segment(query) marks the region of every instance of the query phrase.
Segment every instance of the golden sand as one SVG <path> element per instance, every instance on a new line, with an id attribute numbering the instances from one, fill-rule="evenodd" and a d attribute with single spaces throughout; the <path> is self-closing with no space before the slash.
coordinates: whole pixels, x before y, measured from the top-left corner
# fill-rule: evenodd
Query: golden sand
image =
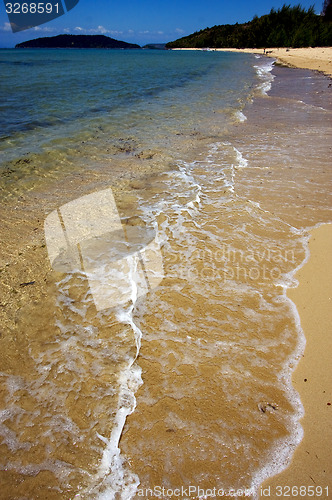
<path id="1" fill-rule="evenodd" d="M 279 485 L 285 494 L 287 487 L 315 487 L 318 494 L 319 487 L 323 488 L 322 498 L 327 498 L 325 487 L 332 488 L 332 464 L 330 458 L 330 444 L 332 440 L 331 411 L 332 376 L 331 369 L 332 343 L 331 329 L 332 321 L 332 282 L 330 274 L 332 267 L 332 223 L 319 226 L 312 231 L 309 244 L 310 258 L 297 274 L 299 285 L 296 289 L 290 289 L 287 293 L 296 305 L 300 315 L 302 327 L 306 338 L 306 347 L 303 358 L 300 362 L 293 376 L 293 386 L 300 394 L 305 411 L 305 415 L 301 423 L 304 430 L 304 437 L 294 454 L 292 462 L 286 470 L 270 479 L 262 486 L 263 490 L 270 489 L 272 499 Z"/>
<path id="2" fill-rule="evenodd" d="M 307 69 L 320 71 L 328 75 L 332 76 L 332 47 L 317 47 L 313 48 L 271 48 L 265 49 L 265 54 L 270 57 L 277 58 L 278 62 L 291 67 Z M 234 51 L 238 51 L 252 53 L 264 54 L 264 49 L 245 49 L 241 50 L 233 49 Z"/>
<path id="3" fill-rule="evenodd" d="M 255 49 L 239 49 L 231 48 L 213 49 L 211 50 L 230 52 L 239 52 L 266 55 L 273 58 L 276 58 L 279 63 L 292 67 L 314 70 L 320 71 L 328 75 L 332 76 L 332 47 L 317 47 L 313 48 L 277 48 Z M 202 50 L 200 49 L 174 49 L 177 50 Z"/>

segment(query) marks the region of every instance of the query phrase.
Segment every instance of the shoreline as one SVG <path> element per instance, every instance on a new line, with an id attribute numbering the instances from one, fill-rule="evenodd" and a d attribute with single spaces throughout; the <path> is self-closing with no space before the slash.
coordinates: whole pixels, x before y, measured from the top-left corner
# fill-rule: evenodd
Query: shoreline
<path id="1" fill-rule="evenodd" d="M 15 270 L 15 280 L 18 285 L 18 290 L 23 297 L 18 296 L 20 301 L 19 306 L 23 306 L 22 310 L 25 315 L 28 310 L 27 307 L 28 302 L 34 301 L 38 302 L 45 301 L 45 297 L 51 295 L 50 289 L 53 283 L 51 274 L 49 269 L 45 246 L 43 243 L 43 232 L 41 235 L 37 230 L 38 229 L 42 230 L 42 215 L 38 221 L 38 227 L 29 210 L 25 210 L 25 214 L 21 216 L 23 208 L 19 213 L 15 214 L 15 218 L 29 218 L 29 224 L 27 224 L 28 228 L 25 230 L 27 234 L 31 234 L 35 239 L 36 246 L 27 246 L 27 250 L 22 254 L 17 251 L 17 261 L 14 267 L 18 266 Z M 82 189 L 85 188 L 89 181 L 92 182 L 93 176 L 89 177 L 85 172 L 85 180 L 83 183 L 83 179 L 79 179 L 80 183 L 79 184 L 74 182 L 68 189 L 73 189 L 76 184 Z M 122 200 L 126 201 L 125 186 L 124 180 L 121 177 L 121 185 L 120 196 Z M 45 275 L 45 270 L 41 264 L 37 275 L 37 268 L 33 269 L 32 265 L 37 263 L 35 262 L 47 262 L 47 272 Z M 64 188 L 65 181 L 63 181 L 62 185 L 57 187 L 57 196 L 65 196 L 66 192 Z M 18 310 L 13 312 L 12 318 L 16 321 L 17 316 L 22 317 L 22 313 Z M 171 427 L 165 432 L 169 432 L 168 436 L 172 438 L 175 436 L 173 428 Z M 289 482 L 282 480 L 284 484 L 293 484 L 292 476 L 290 476 Z M 40 290 L 36 288 L 40 282 L 44 288 Z M 102 186 L 103 177 L 100 177 L 98 181 Z M 138 181 L 134 178 L 133 185 L 138 185 Z M 23 286 L 34 283 L 36 284 L 33 287 Z M 280 478 L 280 475 L 271 477 L 271 481 L 275 478 Z M 293 381 L 293 388 L 297 388 Z M 265 481 L 269 484 L 270 478 Z M 287 468 L 282 474 L 288 472 Z M 104 182 L 108 179 L 105 175 Z M 261 487 L 266 487 L 264 482 Z M 101 172 L 98 172 L 99 176 L 102 176 Z M 298 484 L 304 484 L 303 480 Z M 41 237 L 40 242 L 38 239 L 40 235 Z M 49 201 L 49 206 L 51 206 L 51 201 Z M 280 479 L 277 484 L 281 484 Z M 29 265 L 25 266 L 28 261 Z M 97 182 L 95 178 L 93 182 Z M 130 197 L 126 198 L 130 201 Z M 325 270 L 325 274 L 327 277 L 327 273 Z M 317 284 L 321 284 L 319 280 Z M 37 231 L 36 234 L 32 231 Z M 301 393 L 301 400 L 302 398 L 302 391 Z M 317 265 L 320 265 L 319 261 Z M 22 266 L 20 271 L 20 265 Z M 130 182 L 128 178 L 128 183 Z M 28 268 L 23 268 L 24 266 Z M 302 271 L 302 267 L 300 272 Z M 297 368 L 295 372 L 297 372 Z M 23 199 L 22 204 L 23 206 Z M 302 321 L 302 314 L 301 319 Z"/>
<path id="2" fill-rule="evenodd" d="M 212 51 L 223 52 L 245 53 L 263 55 L 277 60 L 277 63 L 291 67 L 319 71 L 331 77 L 332 77 L 332 47 L 318 47 L 310 48 L 280 48 L 252 49 L 248 48 L 244 49 L 228 48 L 223 48 L 211 49 Z M 187 48 L 181 48 L 173 50 L 203 50 L 205 49 Z"/>
<path id="3" fill-rule="evenodd" d="M 332 382 L 330 363 L 332 352 L 332 337 L 328 335 L 331 331 L 332 317 L 331 303 L 332 299 L 332 282 L 329 276 L 329 270 L 332 266 L 332 224 L 326 223 L 314 228 L 310 231 L 309 248 L 310 255 L 308 259 L 295 275 L 299 283 L 298 287 L 287 289 L 287 296 L 294 302 L 299 314 L 303 331 L 306 341 L 304 353 L 292 376 L 292 384 L 295 390 L 299 392 L 305 413 L 301 421 L 304 433 L 302 441 L 296 448 L 290 463 L 283 471 L 265 480 L 260 487 L 260 498 L 273 497 L 277 491 L 286 493 L 287 489 L 306 487 L 316 488 L 316 493 L 321 487 L 323 492 L 332 488 L 332 469 L 328 444 L 332 439 L 332 428 L 330 422 Z"/>
<path id="4" fill-rule="evenodd" d="M 332 76 L 332 47 L 316 47 L 314 48 L 266 48 L 264 53 L 264 49 L 231 49 L 232 51 L 264 55 L 268 57 L 277 59 L 277 63 L 291 67 L 319 71 L 329 76 Z M 216 49 L 219 51 L 224 49 Z"/>

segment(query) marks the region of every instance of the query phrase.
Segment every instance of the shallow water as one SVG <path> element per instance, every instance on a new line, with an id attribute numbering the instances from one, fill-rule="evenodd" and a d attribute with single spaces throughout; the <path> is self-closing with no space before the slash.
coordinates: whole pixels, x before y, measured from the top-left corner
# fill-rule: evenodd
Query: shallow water
<path id="1" fill-rule="evenodd" d="M 308 71 L 273 68 L 270 60 L 241 55 L 212 53 L 112 53 L 100 51 L 98 58 L 115 57 L 118 78 L 105 88 L 107 65 L 93 82 L 99 89 L 95 104 L 104 108 L 77 117 L 77 110 L 86 100 L 76 74 L 77 95 L 57 124 L 27 131 L 23 122 L 3 140 L 4 195 L 10 208 L 23 196 L 26 210 L 39 214 L 41 196 L 45 216 L 67 203 L 89 193 L 112 188 L 125 236 L 137 228 L 157 236 L 156 252 L 162 256 L 162 265 L 152 269 L 160 275 L 151 290 L 143 289 L 138 260 L 128 256 L 125 268 L 99 267 L 114 254 L 114 233 L 80 246 L 81 260 L 90 257 L 90 272 L 49 266 L 45 244 L 30 248 L 26 257 L 31 272 L 44 277 L 39 296 L 30 285 L 19 288 L 13 265 L 4 266 L 5 278 L 1 405 L 1 498 L 148 498 L 165 488 L 163 498 L 199 498 L 209 489 L 244 489 L 254 499 L 261 481 L 286 466 L 303 433 L 299 421 L 304 409 L 291 384 L 291 373 L 303 353 L 304 341 L 297 311 L 286 295 L 286 287 L 296 285 L 293 274 L 307 256 L 307 228 L 331 219 L 329 156 L 331 109 L 328 94 L 328 79 Z M 91 282 L 104 286 L 114 281 L 125 300 L 101 306 Z M 128 103 L 128 68 L 135 73 L 141 85 L 132 86 Z M 117 91 L 115 119 L 106 95 Z M 73 57 L 68 51 L 51 52 L 55 61 Z M 35 66 L 46 54 L 25 53 Z M 124 236 L 117 248 L 127 259 Z M 15 233 L 9 220 L 8 231 L 13 242 Z M 27 143 L 35 145 L 32 153 L 27 150 Z M 17 291 L 10 296 L 8 286 Z"/>
<path id="2" fill-rule="evenodd" d="M 167 143 L 174 136 L 204 132 L 209 114 L 218 113 L 218 122 L 225 123 L 243 107 L 248 97 L 248 93 L 257 81 L 256 73 L 247 57 L 241 58 L 241 67 L 234 63 L 234 58 L 230 53 L 221 58 L 216 53 L 192 55 L 165 51 L 129 51 L 81 50 L 73 52 L 66 50 L 24 50 L 6 51 L 2 50 L 0 56 L 2 73 L 0 97 L 0 118 L 2 125 L 0 148 L 1 170 L 6 189 L 5 194 L 25 191 L 31 187 L 36 188 L 42 181 L 53 177 L 56 172 L 68 173 L 82 169 L 82 160 L 89 169 L 94 158 L 96 164 L 103 164 L 115 154 L 121 157 L 166 154 L 166 162 L 174 160 L 172 146 L 168 152 Z"/>

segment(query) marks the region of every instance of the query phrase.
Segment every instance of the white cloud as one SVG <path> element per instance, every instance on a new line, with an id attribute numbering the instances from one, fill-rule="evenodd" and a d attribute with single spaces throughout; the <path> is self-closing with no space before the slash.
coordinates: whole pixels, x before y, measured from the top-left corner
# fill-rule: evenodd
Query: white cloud
<path id="1" fill-rule="evenodd" d="M 0 31 L 4 32 L 8 32 L 12 31 L 11 26 L 11 24 L 7 22 L 5 22 L 3 26 L 0 27 Z"/>
<path id="2" fill-rule="evenodd" d="M 100 34 L 107 35 L 105 34 L 116 35 L 123 35 L 123 31 L 111 30 L 108 29 L 101 25 L 97 26 L 99 27 L 93 28 L 83 28 L 78 26 L 73 29 L 67 28 L 63 29 L 64 32 L 69 33 L 74 31 L 78 32 L 82 34 Z"/>
<path id="3" fill-rule="evenodd" d="M 30 28 L 37 32 L 51 33 L 57 31 L 53 28 L 48 26 L 39 27 L 41 26 L 36 26 L 32 28 Z M 10 22 L 9 24 L 7 21 L 3 26 L 0 26 L 0 32 L 10 32 L 12 31 Z"/>
<path id="4" fill-rule="evenodd" d="M 176 33 L 181 34 L 185 33 L 185 31 L 184 30 L 180 28 L 176 28 L 175 31 Z"/>
<path id="5" fill-rule="evenodd" d="M 106 28 L 100 25 L 99 27 L 98 25 L 97 32 L 103 34 L 110 32 L 106 29 Z"/>
<path id="6" fill-rule="evenodd" d="M 36 26 L 32 29 L 34 29 L 34 31 L 43 32 L 54 32 L 55 30 L 56 29 L 47 26 L 45 27 Z"/>

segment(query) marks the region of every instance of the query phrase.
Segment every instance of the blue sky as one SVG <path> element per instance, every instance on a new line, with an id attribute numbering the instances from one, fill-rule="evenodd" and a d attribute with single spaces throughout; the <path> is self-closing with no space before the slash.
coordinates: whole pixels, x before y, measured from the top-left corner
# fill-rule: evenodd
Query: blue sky
<path id="1" fill-rule="evenodd" d="M 27 40 L 44 36 L 52 36 L 63 33 L 80 34 L 103 34 L 117 39 L 139 44 L 168 42 L 204 28 L 220 24 L 231 24 L 249 21 L 256 15 L 268 14 L 272 7 L 278 9 L 285 3 L 293 6 L 300 3 L 305 9 L 313 5 L 317 14 L 321 12 L 323 0 L 318 1 L 306 0 L 299 1 L 275 0 L 259 0 L 251 2 L 247 0 L 114 0 L 80 0 L 77 6 L 61 17 L 38 27 L 12 34 L 4 5 L 0 0 L 0 47 L 14 47 L 17 43 Z"/>

